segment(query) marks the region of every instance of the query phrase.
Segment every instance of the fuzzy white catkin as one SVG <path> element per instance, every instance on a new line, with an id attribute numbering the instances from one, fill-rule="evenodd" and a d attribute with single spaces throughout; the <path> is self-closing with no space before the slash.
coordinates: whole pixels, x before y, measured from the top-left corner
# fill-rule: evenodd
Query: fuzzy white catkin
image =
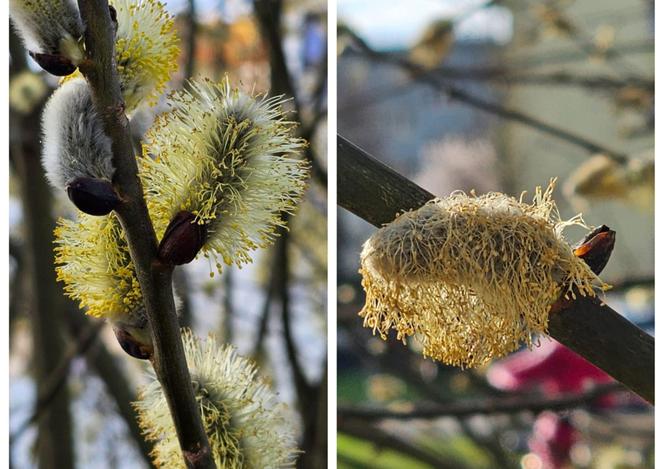
<path id="1" fill-rule="evenodd" d="M 114 172 L 112 161 L 111 139 L 105 134 L 102 120 L 94 108 L 90 87 L 84 79 L 74 79 L 66 82 L 54 92 L 45 107 L 42 119 L 43 139 L 43 148 L 42 161 L 48 181 L 57 189 L 63 190 L 67 183 L 78 177 L 87 177 L 107 180 L 111 180 Z"/>
<path id="2" fill-rule="evenodd" d="M 83 58 L 82 52 L 78 44 L 78 40 L 83 34 L 83 26 L 76 3 L 72 0 L 10 0 L 10 17 L 17 31 L 24 41 L 27 49 L 32 52 L 64 55 L 76 64 Z"/>

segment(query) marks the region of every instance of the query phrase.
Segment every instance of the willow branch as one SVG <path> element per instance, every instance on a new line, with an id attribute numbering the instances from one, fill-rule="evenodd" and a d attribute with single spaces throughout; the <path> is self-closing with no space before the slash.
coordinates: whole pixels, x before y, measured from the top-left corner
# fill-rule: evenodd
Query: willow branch
<path id="1" fill-rule="evenodd" d="M 486 399 L 471 399 L 454 402 L 444 405 L 437 405 L 421 406 L 409 411 L 397 411 L 381 408 L 340 406 L 337 412 L 340 419 L 352 418 L 364 421 L 373 421 L 387 419 L 409 420 L 414 419 L 429 419 L 445 417 L 469 417 L 473 415 L 506 414 L 527 411 L 538 413 L 545 410 L 563 410 L 575 408 L 590 404 L 598 398 L 625 389 L 618 383 L 599 385 L 588 391 L 581 393 L 565 393 L 555 397 L 541 395 L 497 397 Z"/>
<path id="2" fill-rule="evenodd" d="M 211 468 L 215 466 L 194 394 L 182 344 L 172 290 L 172 268 L 162 265 L 157 258 L 157 241 L 144 198 L 136 161 L 132 148 L 128 124 L 114 60 L 114 36 L 107 0 L 78 0 L 81 15 L 86 25 L 85 40 L 87 60 L 80 68 L 91 86 L 94 104 L 102 117 L 106 132 L 112 142 L 113 162 L 116 169 L 113 184 L 123 201 L 116 212 L 124 230 L 143 297 L 154 346 L 154 353 L 151 361 L 167 400 L 187 467 L 198 468 Z"/>
<path id="3" fill-rule="evenodd" d="M 549 317 L 549 335 L 597 366 L 654 405 L 654 338 L 643 331 L 596 298 L 579 297 L 576 301 L 567 302 Z M 433 198 L 432 194 L 397 173 L 339 135 L 337 139 L 338 179 L 338 205 L 378 227 L 392 221 L 398 213 L 418 208 Z"/>

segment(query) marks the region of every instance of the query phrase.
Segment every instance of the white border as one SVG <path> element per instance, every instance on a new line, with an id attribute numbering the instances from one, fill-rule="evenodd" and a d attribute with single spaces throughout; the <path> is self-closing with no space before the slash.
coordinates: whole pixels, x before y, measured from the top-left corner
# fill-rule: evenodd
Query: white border
<path id="1" fill-rule="evenodd" d="M 0 7 L 4 21 L 0 27 L 0 47 L 4 56 L 5 70 L 0 81 L 0 95 L 2 99 L 3 107 L 1 132 L 3 145 L 2 149 L 3 159 L 0 165 L 0 180 L 5 181 L 0 186 L 4 186 L 4 194 L 1 198 L 0 211 L 2 218 L 0 224 L 0 237 L 3 243 L 2 253 L 0 257 L 0 273 L 2 308 L 3 313 L 1 324 L 2 336 L 5 337 L 1 353 L 2 367 L 4 379 L 3 385 L 0 389 L 0 402 L 6 403 L 0 409 L 0 421 L 3 425 L 0 434 L 4 443 L 1 447 L 0 456 L 5 463 L 2 464 L 7 466 L 9 458 L 9 339 L 9 225 L 9 129 L 9 107 L 8 103 L 9 75 L 9 15 L 8 2 L 3 2 Z"/>
<path id="2" fill-rule="evenodd" d="M 337 404 L 337 276 L 337 167 L 336 153 L 337 115 L 337 76 L 336 72 L 337 64 L 336 40 L 337 18 L 336 4 L 335 0 L 328 0 L 327 24 L 328 52 L 328 87 L 327 156 L 328 165 L 327 169 L 328 179 L 327 207 L 328 245 L 328 312 L 327 316 L 328 346 L 327 372 L 328 378 L 327 400 L 328 412 L 328 427 L 327 450 L 329 468 L 336 468 Z"/>
<path id="3" fill-rule="evenodd" d="M 662 146 L 658 145 L 660 138 L 664 138 L 664 125 L 661 120 L 662 116 L 661 112 L 663 100 L 657 89 L 662 89 L 662 77 L 664 73 L 664 51 L 662 50 L 661 29 L 664 25 L 664 19 L 663 4 L 655 5 L 655 108 L 656 112 L 655 127 L 655 215 L 655 307 L 655 339 L 657 335 L 658 325 L 664 318 L 657 317 L 658 305 L 664 304 L 661 296 L 664 292 L 659 279 L 664 267 L 664 252 L 662 248 L 664 225 L 662 210 L 664 206 L 664 192 L 662 188 L 664 184 L 664 158 L 659 150 Z M 664 458 L 662 448 L 664 444 L 664 431 L 657 431 L 657 421 L 661 425 L 664 420 L 663 409 L 655 407 L 655 455 L 656 467 L 664 467 L 662 460 L 657 463 L 659 454 L 659 459 Z M 661 403 L 663 391 L 662 383 L 664 376 L 660 371 L 658 364 L 664 362 L 664 348 L 655 346 L 655 383 L 656 399 Z"/>

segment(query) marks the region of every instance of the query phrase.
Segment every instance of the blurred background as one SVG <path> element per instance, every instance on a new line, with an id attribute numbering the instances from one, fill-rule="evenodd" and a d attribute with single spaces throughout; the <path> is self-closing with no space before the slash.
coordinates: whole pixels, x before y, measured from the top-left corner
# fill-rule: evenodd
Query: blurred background
<path id="1" fill-rule="evenodd" d="M 494 0 L 415 0 L 408 2 L 367 0 L 338 0 L 338 133 L 435 195 L 444 196 L 455 190 L 499 191 L 516 196 L 559 178 L 554 196 L 564 219 L 581 212 L 589 226 L 605 224 L 618 232 L 615 250 L 602 278 L 615 287 L 606 296 L 607 303 L 648 332 L 654 333 L 654 127 L 654 1 L 637 0 Z M 386 343 L 364 328 L 357 314 L 365 301 L 358 271 L 361 245 L 376 229 L 343 209 L 338 210 L 338 406 L 338 462 L 340 468 L 520 468 L 653 468 L 654 409 L 629 393 L 611 392 L 598 399 L 587 392 L 589 386 L 610 383 L 609 377 L 554 341 L 542 340 L 541 348 L 520 351 L 479 369 L 463 371 L 423 359 L 414 340 L 405 347 L 392 336 Z M 406 420 L 345 418 L 343 408 L 350 405 L 405 410 L 430 403 L 449 407 L 449 414 Z M 507 396 L 516 398 L 508 412 L 458 415 L 457 402 L 479 409 Z M 575 401 L 549 412 L 557 399 L 572 392 L 579 395 Z M 579 229 L 566 232 L 572 245 L 586 234 Z M 527 403 L 534 394 L 542 406 Z"/>
<path id="2" fill-rule="evenodd" d="M 219 338 L 234 344 L 242 355 L 253 357 L 290 409 L 302 452 L 297 467 L 324 468 L 327 460 L 326 281 L 326 239 L 327 5 L 325 0 L 166 0 L 167 10 L 174 15 L 181 46 L 180 67 L 170 84 L 171 90 L 184 87 L 188 78 L 203 76 L 219 81 L 228 73 L 232 84 L 245 90 L 289 97 L 290 118 L 298 122 L 298 134 L 311 142 L 306 155 L 312 167 L 309 189 L 295 216 L 272 247 L 255 253 L 253 263 L 241 269 L 225 267 L 222 275 L 209 276 L 216 269 L 203 259 L 176 269 L 176 291 L 183 300 L 182 325 L 191 326 L 200 337 L 212 332 Z M 45 181 L 40 163 L 40 118 L 44 103 L 57 84 L 56 78 L 44 73 L 29 58 L 12 30 L 10 40 L 10 309 L 10 466 L 14 468 L 129 468 L 149 467 L 149 447 L 140 436 L 131 404 L 141 383 L 145 383 L 148 364 L 122 353 L 110 328 L 89 318 L 62 295 L 62 284 L 55 282 L 52 249 L 53 227 L 58 216 L 71 216 L 71 204 L 55 197 Z M 132 121 L 132 131 L 139 140 L 163 107 L 163 101 L 152 109 L 139 109 Z"/>

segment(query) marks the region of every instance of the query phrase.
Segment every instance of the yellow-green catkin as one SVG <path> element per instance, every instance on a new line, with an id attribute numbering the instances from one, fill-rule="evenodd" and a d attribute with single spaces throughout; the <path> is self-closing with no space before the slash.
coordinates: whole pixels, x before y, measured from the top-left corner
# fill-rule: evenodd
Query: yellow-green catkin
<path id="1" fill-rule="evenodd" d="M 102 217 L 92 216 L 79 212 L 77 220 L 60 219 L 55 230 L 55 258 L 57 279 L 65 283 L 64 290 L 67 295 L 80 303 L 81 308 L 85 308 L 89 315 L 115 321 L 129 318 L 143 310 L 142 296 L 127 244 L 120 224 L 115 214 Z"/>
<path id="2" fill-rule="evenodd" d="M 166 84 L 178 67 L 179 42 L 174 25 L 174 20 L 160 1 L 156 0 L 112 0 L 108 3 L 116 9 L 118 26 L 115 44 L 115 57 L 120 85 L 125 102 L 126 113 L 132 113 L 143 101 L 153 106 L 164 91 Z M 78 71 L 71 76 L 81 76 Z"/>
<path id="3" fill-rule="evenodd" d="M 282 468 L 293 467 L 298 453 L 291 422 L 286 418 L 286 407 L 278 402 L 276 396 L 265 379 L 260 377 L 256 366 L 252 361 L 238 355 L 232 345 L 219 345 L 211 336 L 204 341 L 197 338 L 188 330 L 184 330 L 182 337 L 188 366 L 190 371 L 197 401 L 215 462 L 217 467 L 226 469 L 263 468 Z M 146 437 L 155 443 L 152 455 L 155 466 L 162 468 L 181 468 L 185 467 L 169 408 L 161 386 L 155 377 L 151 375 L 151 382 L 139 392 L 139 401 L 134 404 L 139 414 L 139 423 Z"/>
<path id="4" fill-rule="evenodd" d="M 233 88 L 227 79 L 217 84 L 207 81 L 191 82 L 191 91 L 183 91 L 173 94 L 168 101 L 171 110 L 160 117 L 147 134 L 141 171 L 146 190 L 146 197 L 157 235 L 160 240 L 168 224 L 175 214 L 183 210 L 194 213 L 197 223 L 206 226 L 208 236 L 201 251 L 210 258 L 240 266 L 251 261 L 251 251 L 268 245 L 274 240 L 276 228 L 285 224 L 281 214 L 294 211 L 305 190 L 309 167 L 299 156 L 306 142 L 291 135 L 295 124 L 286 120 L 281 108 L 282 98 L 255 97 Z"/>
<path id="5" fill-rule="evenodd" d="M 396 330 L 398 340 L 414 335 L 422 342 L 424 355 L 447 364 L 464 367 L 478 366 L 515 350 L 522 344 L 532 345 L 534 336 L 546 332 L 549 307 L 562 295 L 572 297 L 577 293 L 584 296 L 595 296 L 595 290 L 607 287 L 574 252 L 562 236 L 563 227 L 574 225 L 586 227 L 579 215 L 563 222 L 552 199 L 553 181 L 544 192 L 538 187 L 532 205 L 497 192 L 476 196 L 457 192 L 444 199 L 435 199 L 417 210 L 401 214 L 394 221 L 380 229 L 364 244 L 361 259 L 362 283 L 366 292 L 366 303 L 360 314 L 364 319 L 364 325 L 371 328 L 385 339 L 390 330 Z"/>
<path id="6" fill-rule="evenodd" d="M 174 26 L 174 21 L 163 4 L 157 0 L 112 0 L 111 4 L 116 8 L 118 20 L 118 29 L 115 46 L 116 60 L 120 82 L 127 111 L 134 110 L 143 100 L 153 105 L 162 93 L 173 72 L 177 71 L 177 64 L 179 53 L 179 43 Z"/>

